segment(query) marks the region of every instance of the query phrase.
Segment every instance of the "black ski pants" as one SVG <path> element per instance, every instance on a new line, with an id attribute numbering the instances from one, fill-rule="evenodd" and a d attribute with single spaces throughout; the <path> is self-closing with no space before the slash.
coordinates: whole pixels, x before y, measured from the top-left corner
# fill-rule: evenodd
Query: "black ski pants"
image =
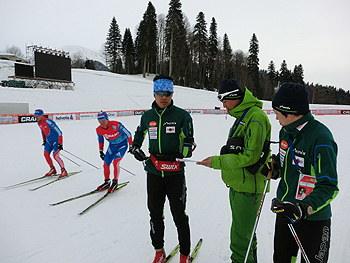
<path id="1" fill-rule="evenodd" d="M 311 263 L 326 263 L 328 260 L 330 245 L 330 240 L 331 230 L 330 232 L 331 223 L 330 219 L 326 220 L 314 221 L 302 219 L 298 222 L 293 224 L 295 230 L 308 258 Z M 274 263 L 291 263 L 292 257 L 296 257 L 298 252 L 298 246 L 287 224 L 283 224 L 276 218 L 274 242 L 274 253 L 273 257 Z M 305 263 L 303 256 L 300 262 Z"/>
<path id="2" fill-rule="evenodd" d="M 186 207 L 186 189 L 185 175 L 183 174 L 172 175 L 163 177 L 147 172 L 147 179 L 148 208 L 150 213 L 150 234 L 153 245 L 155 249 L 163 248 L 164 244 L 164 208 L 165 198 L 167 197 L 169 201 L 171 213 L 178 232 L 178 238 L 180 246 L 180 253 L 184 255 L 189 255 L 190 251 L 190 236 L 189 219 L 185 211 Z"/>

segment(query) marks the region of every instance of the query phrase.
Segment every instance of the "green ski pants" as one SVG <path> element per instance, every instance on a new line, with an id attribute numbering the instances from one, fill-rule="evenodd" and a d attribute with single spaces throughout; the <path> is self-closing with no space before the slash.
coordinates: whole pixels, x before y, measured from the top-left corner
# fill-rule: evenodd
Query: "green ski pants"
<path id="1" fill-rule="evenodd" d="M 237 263 L 243 263 L 246 255 L 247 250 L 256 219 L 262 196 L 262 194 L 257 194 L 255 203 L 253 203 L 255 198 L 255 194 L 243 192 L 238 192 L 230 188 L 229 196 L 231 209 L 232 213 L 232 220 L 230 240 L 230 248 L 232 252 L 231 257 L 232 262 Z M 253 255 L 253 251 L 257 249 L 257 239 L 255 234 L 254 237 L 247 262 L 252 263 L 254 262 Z"/>

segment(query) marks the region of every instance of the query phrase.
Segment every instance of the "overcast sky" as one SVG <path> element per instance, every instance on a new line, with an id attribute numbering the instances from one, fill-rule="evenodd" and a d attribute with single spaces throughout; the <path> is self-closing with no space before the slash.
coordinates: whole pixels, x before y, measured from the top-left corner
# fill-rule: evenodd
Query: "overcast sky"
<path id="1" fill-rule="evenodd" d="M 209 28 L 213 16 L 216 20 L 218 27 L 218 35 L 221 39 L 226 32 L 228 36 L 232 49 L 248 52 L 250 38 L 255 33 L 259 42 L 260 69 L 267 69 L 269 62 L 274 61 L 276 69 L 280 69 L 281 61 L 286 60 L 288 68 L 293 70 L 295 65 L 303 64 L 304 72 L 304 81 L 334 86 L 350 91 L 350 0 L 344 0 L 213 0 L 181 0 L 183 12 L 187 17 L 192 27 L 195 23 L 198 12 L 203 11 Z M 57 1 L 31 0 L 0 0 L 0 52 L 13 45 L 19 47 L 25 55 L 25 46 L 34 44 L 57 49 L 67 45 L 76 45 L 95 50 L 100 50 L 106 38 L 111 20 L 115 16 L 123 36 L 126 28 L 130 28 L 135 40 L 135 28 L 141 20 L 149 1 L 145 0 L 61 0 Z M 160 13 L 167 14 L 170 0 L 152 0 L 158 16 Z"/>

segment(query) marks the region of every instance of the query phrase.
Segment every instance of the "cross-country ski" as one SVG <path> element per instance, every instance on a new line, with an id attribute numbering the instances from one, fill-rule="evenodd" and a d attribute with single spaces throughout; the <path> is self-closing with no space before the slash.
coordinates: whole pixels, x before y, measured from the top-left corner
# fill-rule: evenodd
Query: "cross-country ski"
<path id="1" fill-rule="evenodd" d="M 193 251 L 190 256 L 190 262 L 191 262 L 195 259 L 200 248 L 202 244 L 202 240 L 203 242 L 202 237 L 197 243 L 194 249 L 193 250 Z"/>
<path id="2" fill-rule="evenodd" d="M 69 177 L 71 176 L 79 173 L 83 171 L 75 171 L 77 172 L 72 172 L 67 174 L 67 175 L 63 177 L 59 177 L 55 179 L 54 180 L 39 186 L 28 190 L 33 191 L 41 188 L 56 182 Z"/>
<path id="3" fill-rule="evenodd" d="M 52 206 L 60 205 L 61 204 L 71 201 L 79 199 L 83 197 L 84 197 L 97 193 L 102 192 L 102 190 L 94 189 L 96 190 L 93 190 L 89 192 L 83 194 L 70 198 L 60 201 L 59 202 L 50 204 Z M 118 185 L 120 186 L 125 185 L 129 182 L 125 182 L 120 184 Z"/>
<path id="4" fill-rule="evenodd" d="M 112 192 L 108 192 L 100 198 L 85 209 L 79 213 L 79 215 L 83 215 L 84 214 L 88 211 L 93 207 L 95 206 L 108 196 L 111 195 L 112 195 L 122 188 L 126 186 L 128 183 L 128 182 L 121 185 L 119 185 L 115 191 L 111 193 Z"/>
<path id="5" fill-rule="evenodd" d="M 170 261 L 179 250 L 180 246 L 179 243 L 176 247 L 175 245 L 175 248 L 171 251 L 167 257 L 166 256 L 165 263 L 171 262 Z"/>
<path id="6" fill-rule="evenodd" d="M 42 176 L 29 180 L 18 183 L 11 185 L 10 186 L 2 187 L 4 189 L 9 189 L 24 185 L 25 184 L 26 184 L 37 181 L 43 179 L 49 179 L 54 177 L 52 176 L 58 176 L 56 175 L 51 175 L 49 176 L 45 175 L 43 176 Z"/>

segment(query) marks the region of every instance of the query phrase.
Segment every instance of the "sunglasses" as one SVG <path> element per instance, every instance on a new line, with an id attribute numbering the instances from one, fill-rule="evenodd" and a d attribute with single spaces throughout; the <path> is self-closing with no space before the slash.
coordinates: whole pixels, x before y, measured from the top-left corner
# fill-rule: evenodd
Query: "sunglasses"
<path id="1" fill-rule="evenodd" d="M 173 95 L 173 92 L 167 91 L 156 91 L 155 94 L 162 97 L 165 95 L 167 97 L 169 97 Z"/>
<path id="2" fill-rule="evenodd" d="M 221 101 L 224 100 L 225 97 L 233 97 L 237 96 L 237 91 L 239 90 L 233 90 L 235 91 L 231 91 L 221 94 L 219 94 L 218 97 L 219 101 L 223 102 Z"/>

